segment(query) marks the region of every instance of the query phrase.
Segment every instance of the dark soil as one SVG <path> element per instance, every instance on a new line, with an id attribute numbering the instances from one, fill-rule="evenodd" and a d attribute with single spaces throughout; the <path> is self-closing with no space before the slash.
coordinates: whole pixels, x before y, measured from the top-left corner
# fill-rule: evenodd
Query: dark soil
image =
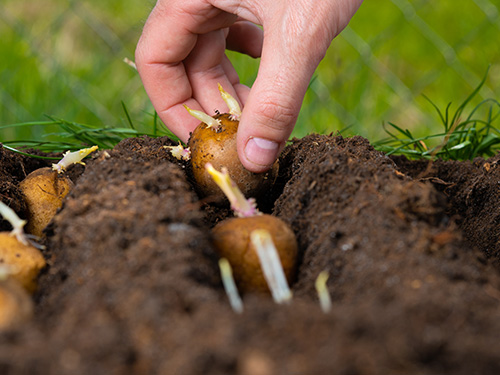
<path id="1" fill-rule="evenodd" d="M 390 158 L 374 150 L 365 139 L 312 135 L 292 142 L 280 157 L 280 174 L 273 190 L 258 203 L 261 209 L 284 219 L 296 233 L 300 250 L 300 267 L 293 287 L 294 299 L 289 305 L 276 305 L 268 295 L 244 294 L 244 313 L 232 312 L 221 284 L 216 255 L 210 240 L 210 226 L 228 216 L 228 209 L 213 206 L 196 196 L 186 167 L 175 160 L 161 147 L 171 142 L 167 139 L 132 138 L 123 142 L 113 150 L 99 152 L 87 165 L 81 175 L 74 173 L 76 186 L 47 230 L 45 255 L 49 264 L 40 277 L 35 318 L 24 327 L 0 334 L 0 374 L 236 374 L 240 375 L 381 374 L 500 374 L 500 202 L 498 157 L 471 162 L 409 161 L 401 157 Z M 0 197 L 22 215 L 24 206 L 17 185 L 28 172 L 44 164 L 0 149 Z M 323 269 L 329 272 L 328 286 L 333 304 L 330 313 L 321 312 L 314 286 L 315 279 Z"/>

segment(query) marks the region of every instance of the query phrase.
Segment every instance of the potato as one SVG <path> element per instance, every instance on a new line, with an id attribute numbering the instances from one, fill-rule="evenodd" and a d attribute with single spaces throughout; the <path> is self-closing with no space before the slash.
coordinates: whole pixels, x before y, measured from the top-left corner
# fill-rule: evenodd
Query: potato
<path id="1" fill-rule="evenodd" d="M 41 252 L 32 246 L 21 243 L 16 237 L 11 235 L 7 232 L 0 232 L 0 265 L 6 265 L 12 267 L 12 269 L 7 278 L 17 280 L 28 292 L 32 293 L 36 289 L 37 283 L 37 277 L 40 271 L 46 264 L 45 260 Z"/>
<path id="2" fill-rule="evenodd" d="M 0 280 L 0 331 L 2 331 L 18 327 L 31 318 L 33 314 L 33 302 L 29 294 L 14 280 Z"/>
<path id="3" fill-rule="evenodd" d="M 238 156 L 236 146 L 236 137 L 239 121 L 233 119 L 230 113 L 215 115 L 213 118 L 220 121 L 220 125 L 216 128 L 210 127 L 203 122 L 195 129 L 190 138 L 188 145 L 191 152 L 191 163 L 193 175 L 197 185 L 197 189 L 200 195 L 209 197 L 215 203 L 222 203 L 226 201 L 224 193 L 219 189 L 205 169 L 206 163 L 211 163 L 215 169 L 227 168 L 231 178 L 237 185 L 244 195 L 248 196 L 257 197 L 268 190 L 274 181 L 278 170 L 277 162 L 269 172 L 259 174 L 248 171 L 241 163 Z"/>
<path id="4" fill-rule="evenodd" d="M 72 188 L 73 184 L 67 176 L 47 167 L 36 170 L 29 174 L 20 184 L 20 189 L 24 195 L 27 206 L 27 216 L 28 222 L 25 228 L 26 232 L 41 237 L 43 236 L 43 230 L 55 215 L 57 211 L 62 205 L 62 201 Z"/>
<path id="5" fill-rule="evenodd" d="M 214 227 L 212 231 L 213 242 L 220 256 L 227 259 L 231 265 L 234 277 L 239 289 L 243 292 L 255 291 L 269 293 L 269 288 L 263 274 L 258 256 L 249 236 L 256 229 L 265 229 L 270 233 L 275 246 L 278 252 L 287 281 L 291 283 L 296 272 L 298 247 L 295 235 L 288 225 L 279 218 L 266 214 L 261 215 L 227 219 Z"/>

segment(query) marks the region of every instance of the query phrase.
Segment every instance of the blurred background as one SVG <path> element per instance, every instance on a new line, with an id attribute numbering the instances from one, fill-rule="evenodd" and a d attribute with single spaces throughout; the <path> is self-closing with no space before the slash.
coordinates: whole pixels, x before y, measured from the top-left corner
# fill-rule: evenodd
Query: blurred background
<path id="1" fill-rule="evenodd" d="M 403 128 L 411 129 L 417 136 L 433 132 L 441 124 L 434 108 L 424 99 L 423 94 L 444 110 L 449 102 L 454 110 L 478 85 L 490 66 L 486 82 L 475 99 L 476 103 L 485 98 L 500 99 L 500 0 L 431 1 L 427 0 L 377 0 L 364 3 L 349 25 L 333 43 L 311 82 L 293 135 L 299 137 L 312 132 L 328 133 L 343 130 L 344 135 L 360 134 L 373 141 L 384 137 L 383 123 L 392 122 Z M 40 1 L 18 0 L 3 0 L 0 17 L 0 142 L 16 139 L 41 139 L 58 130 L 46 126 L 12 127 L 6 125 L 47 120 L 47 115 L 70 121 L 101 127 L 128 127 L 131 120 L 136 127 L 151 128 L 154 113 L 137 74 L 123 59 L 131 59 L 143 25 L 155 2 L 150 1 L 124 0 L 48 0 Z M 251 85 L 257 74 L 258 61 L 235 53 L 229 54 L 244 83 Z"/>

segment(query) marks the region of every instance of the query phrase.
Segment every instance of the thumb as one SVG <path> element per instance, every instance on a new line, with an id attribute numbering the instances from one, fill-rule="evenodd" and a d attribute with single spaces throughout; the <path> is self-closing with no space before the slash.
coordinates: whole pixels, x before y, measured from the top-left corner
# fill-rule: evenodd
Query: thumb
<path id="1" fill-rule="evenodd" d="M 272 165 L 285 145 L 294 127 L 300 109 L 307 85 L 301 81 L 285 72 L 278 71 L 273 74 L 260 74 L 247 98 L 238 129 L 237 140 L 238 154 L 241 162 L 248 170 L 259 173 L 268 170 Z M 310 81 L 306 77 L 305 82 Z"/>
<path id="2" fill-rule="evenodd" d="M 323 56 L 328 46 L 320 47 L 316 53 L 311 53 L 295 42 L 289 43 L 283 39 L 283 34 L 277 32 L 272 35 L 265 35 L 258 76 L 245 102 L 245 106 L 239 124 L 237 138 L 238 155 L 243 165 L 250 171 L 259 173 L 268 170 L 272 165 L 285 145 L 295 125 L 302 103 L 304 96 L 313 73 Z"/>
<path id="3" fill-rule="evenodd" d="M 293 2 L 273 0 L 258 2 L 267 4 L 266 12 L 260 13 L 264 34 L 261 61 L 257 78 L 246 100 L 238 130 L 237 140 L 238 154 L 243 165 L 252 172 L 263 172 L 269 169 L 284 146 L 293 129 L 307 88 L 314 71 L 325 54 L 332 40 L 347 24 L 363 0 L 333 0 L 327 1 L 297 0 Z M 247 1 L 249 8 L 252 1 Z"/>

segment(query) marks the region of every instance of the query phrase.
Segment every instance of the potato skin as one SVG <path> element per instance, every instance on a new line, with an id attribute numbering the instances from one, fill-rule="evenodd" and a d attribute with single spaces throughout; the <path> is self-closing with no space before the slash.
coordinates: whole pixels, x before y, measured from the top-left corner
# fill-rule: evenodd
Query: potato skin
<path id="1" fill-rule="evenodd" d="M 213 242 L 220 256 L 228 259 L 233 269 L 233 275 L 240 291 L 245 292 L 259 292 L 270 293 L 267 283 L 264 277 L 256 251 L 250 240 L 250 233 L 257 229 L 265 229 L 270 233 L 279 255 L 286 276 L 289 283 L 293 281 L 296 272 L 298 247 L 294 233 L 286 223 L 274 216 L 266 214 L 262 215 L 242 218 L 233 218 L 223 221 L 215 226 L 212 231 Z"/>
<path id="2" fill-rule="evenodd" d="M 43 229 L 47 226 L 58 210 L 62 205 L 62 201 L 72 188 L 73 184 L 69 178 L 63 174 L 60 174 L 48 167 L 36 170 L 29 174 L 20 184 L 20 188 L 25 198 L 27 209 L 27 216 L 28 222 L 25 228 L 25 232 L 41 237 L 43 236 Z"/>
<path id="3" fill-rule="evenodd" d="M 29 245 L 25 245 L 21 243 L 13 236 L 6 232 L 2 232 L 0 235 L 0 264 L 4 264 L 13 267 L 13 273 L 8 276 L 9 279 L 13 279 L 17 281 L 30 293 L 34 292 L 37 286 L 37 277 L 40 271 L 46 264 L 44 257 L 39 250 Z"/>
<path id="4" fill-rule="evenodd" d="M 10 329 L 14 329 L 20 326 L 32 317 L 33 313 L 33 302 L 30 295 L 14 280 L 9 279 L 5 280 L 0 280 L 0 331 L 4 331 Z"/>
<path id="5" fill-rule="evenodd" d="M 278 169 L 277 162 L 269 172 L 259 174 L 248 171 L 241 163 L 237 154 L 236 141 L 236 137 L 239 121 L 231 119 L 231 115 L 227 114 L 220 114 L 213 117 L 220 120 L 221 126 L 216 130 L 212 128 L 208 128 L 203 122 L 194 130 L 189 140 L 188 145 L 191 151 L 191 163 L 193 175 L 197 185 L 198 193 L 203 196 L 208 197 L 215 203 L 220 204 L 227 202 L 225 195 L 216 184 L 205 169 L 205 164 L 210 162 L 216 170 L 220 170 L 224 167 L 228 169 L 229 175 L 246 197 L 257 197 L 271 186 L 275 179 Z"/>

